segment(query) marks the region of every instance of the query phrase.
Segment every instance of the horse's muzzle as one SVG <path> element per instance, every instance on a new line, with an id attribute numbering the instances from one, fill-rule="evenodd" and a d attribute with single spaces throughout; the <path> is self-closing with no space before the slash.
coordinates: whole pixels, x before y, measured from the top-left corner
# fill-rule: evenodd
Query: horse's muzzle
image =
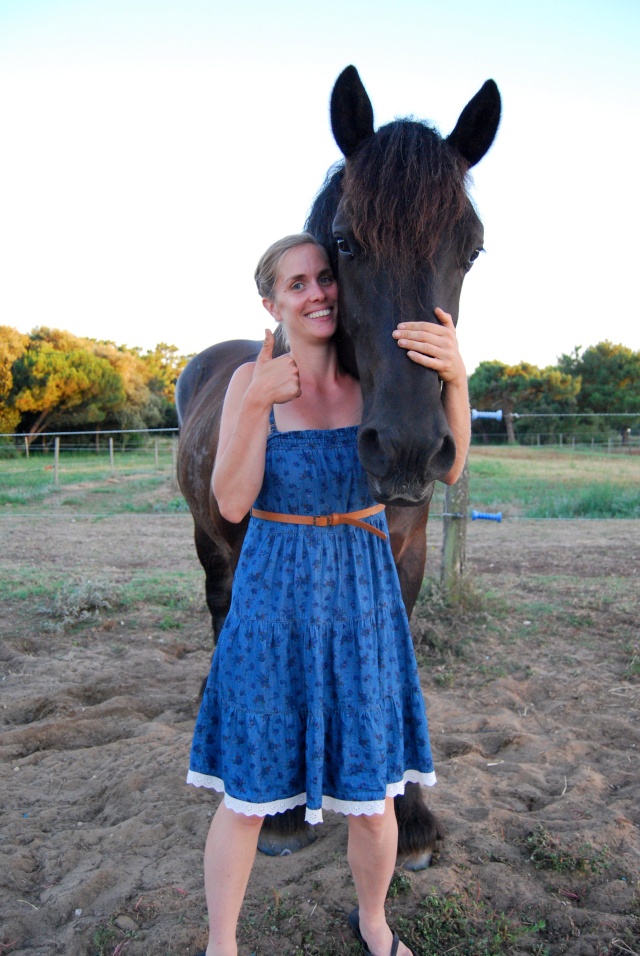
<path id="1" fill-rule="evenodd" d="M 403 443 L 398 435 L 391 436 L 372 426 L 363 426 L 359 434 L 358 447 L 360 461 L 368 476 L 370 487 L 375 498 L 381 503 L 403 505 L 421 505 L 430 499 L 433 480 L 443 480 L 452 468 L 455 460 L 455 443 L 450 433 L 433 436 L 418 442 L 414 435 L 408 443 Z"/>

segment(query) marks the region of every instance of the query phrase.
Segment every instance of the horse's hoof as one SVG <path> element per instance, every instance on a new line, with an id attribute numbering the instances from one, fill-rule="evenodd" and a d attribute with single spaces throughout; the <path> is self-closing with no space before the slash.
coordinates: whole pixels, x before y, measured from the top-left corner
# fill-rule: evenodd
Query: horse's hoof
<path id="1" fill-rule="evenodd" d="M 413 872 L 420 871 L 429 868 L 432 862 L 433 850 L 429 849 L 423 852 L 415 854 L 398 861 L 398 866 Z"/>
<path id="2" fill-rule="evenodd" d="M 266 855 L 273 856 L 287 856 L 311 845 L 317 838 L 314 828 L 309 824 L 305 824 L 304 829 L 293 834 L 285 836 L 281 836 L 271 833 L 261 833 L 258 842 L 258 850 Z"/>

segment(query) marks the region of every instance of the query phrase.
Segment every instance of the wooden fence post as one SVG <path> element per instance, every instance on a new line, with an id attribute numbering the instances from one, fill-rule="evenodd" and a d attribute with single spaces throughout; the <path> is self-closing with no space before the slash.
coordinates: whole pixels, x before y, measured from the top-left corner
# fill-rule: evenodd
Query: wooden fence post
<path id="1" fill-rule="evenodd" d="M 441 585 L 449 598 L 455 600 L 461 574 L 464 570 L 466 546 L 466 528 L 469 494 L 469 473 L 467 460 L 461 475 L 456 483 L 445 487 L 445 512 L 443 522 L 443 539 L 441 569 Z"/>
<path id="2" fill-rule="evenodd" d="M 114 460 L 114 441 L 112 435 L 109 438 L 109 448 L 110 464 L 112 475 L 115 471 Z"/>
<path id="3" fill-rule="evenodd" d="M 25 455 L 28 460 L 29 458 L 29 443 L 28 438 L 25 434 L 24 442 L 25 446 Z"/>
<path id="4" fill-rule="evenodd" d="M 60 437 L 56 436 L 54 440 L 54 483 L 57 488 L 59 484 L 59 464 L 60 442 Z"/>
<path id="5" fill-rule="evenodd" d="M 157 435 L 154 439 L 155 467 L 157 471 L 159 467 L 159 441 Z"/>

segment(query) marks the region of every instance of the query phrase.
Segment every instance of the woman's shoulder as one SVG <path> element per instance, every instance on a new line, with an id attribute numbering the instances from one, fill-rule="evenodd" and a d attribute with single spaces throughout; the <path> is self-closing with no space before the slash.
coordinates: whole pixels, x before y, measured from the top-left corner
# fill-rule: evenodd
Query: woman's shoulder
<path id="1" fill-rule="evenodd" d="M 226 394 L 235 397 L 241 397 L 244 393 L 252 380 L 256 364 L 256 362 L 248 362 L 238 367 L 234 372 L 229 381 Z"/>
<path id="2" fill-rule="evenodd" d="M 255 360 L 243 364 L 238 367 L 233 374 L 230 381 L 237 380 L 243 382 L 247 382 L 252 379 L 256 364 Z"/>

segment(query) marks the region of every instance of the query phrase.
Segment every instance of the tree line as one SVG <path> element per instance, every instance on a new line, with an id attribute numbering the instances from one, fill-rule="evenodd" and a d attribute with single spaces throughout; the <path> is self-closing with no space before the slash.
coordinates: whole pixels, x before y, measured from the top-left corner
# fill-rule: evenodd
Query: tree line
<path id="1" fill-rule="evenodd" d="M 117 346 L 112 342 L 78 337 L 66 331 L 41 326 L 26 335 L 9 326 L 0 326 L 0 434 L 23 433 L 32 439 L 44 431 L 62 430 L 139 429 L 177 426 L 174 398 L 176 378 L 191 356 L 181 355 L 176 346 L 160 343 L 152 351 Z M 585 349 L 575 348 L 572 354 L 562 354 L 555 365 L 542 369 L 525 361 L 513 366 L 497 361 L 482 361 L 469 378 L 471 405 L 480 410 L 503 410 L 504 423 L 479 420 L 473 430 L 486 436 L 505 434 L 510 441 L 541 432 L 551 436 L 577 428 L 559 416 L 568 414 L 587 415 L 579 424 L 582 435 L 598 437 L 640 428 L 640 352 L 606 341 Z M 637 418 L 603 416 L 616 414 L 639 413 Z M 527 418 L 532 412 L 545 418 Z"/>
<path id="2" fill-rule="evenodd" d="M 44 431 L 69 431 L 174 427 L 177 423 L 174 394 L 177 377 L 190 357 L 179 354 L 177 347 L 161 342 L 152 351 L 117 346 L 112 342 L 78 337 L 68 332 L 42 326 L 25 335 L 8 326 L 0 326 L 0 434 L 23 433 L 31 440 Z"/>
<path id="3" fill-rule="evenodd" d="M 571 354 L 561 354 L 556 364 L 543 369 L 525 362 L 510 366 L 498 361 L 483 361 L 469 377 L 470 403 L 479 410 L 503 410 L 503 423 L 480 420 L 474 423 L 474 431 L 488 437 L 504 434 L 510 442 L 544 432 L 549 440 L 565 432 L 580 433 L 581 439 L 609 437 L 614 431 L 626 438 L 630 429 L 636 434 L 640 426 L 640 352 L 605 340 L 584 350 L 577 346 Z M 560 416 L 569 414 L 585 417 L 569 420 Z M 527 417 L 533 414 L 544 417 Z"/>

